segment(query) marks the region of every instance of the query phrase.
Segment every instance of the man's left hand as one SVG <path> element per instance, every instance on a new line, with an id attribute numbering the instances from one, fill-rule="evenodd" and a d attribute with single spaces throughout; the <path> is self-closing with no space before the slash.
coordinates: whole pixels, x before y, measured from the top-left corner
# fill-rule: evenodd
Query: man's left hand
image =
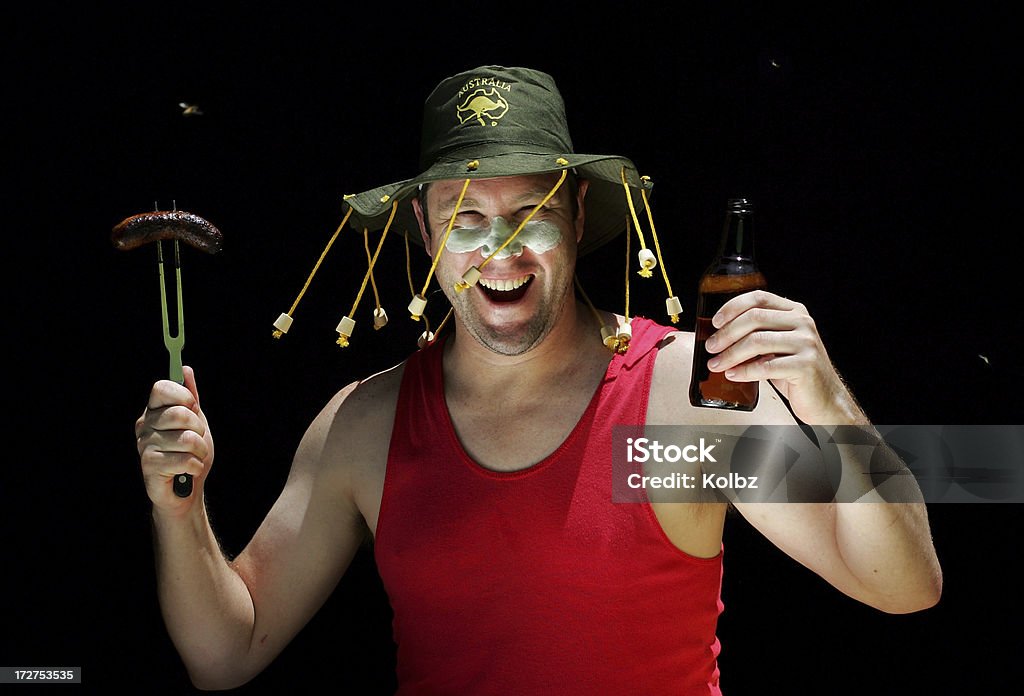
<path id="1" fill-rule="evenodd" d="M 711 321 L 717 330 L 706 342 L 707 351 L 715 354 L 708 363 L 712 372 L 724 372 L 728 379 L 739 382 L 769 380 L 789 402 L 794 414 L 806 424 L 840 424 L 865 423 L 866 419 L 829 359 L 814 322 L 804 305 L 763 290 L 756 290 L 737 296 L 722 306 Z"/>

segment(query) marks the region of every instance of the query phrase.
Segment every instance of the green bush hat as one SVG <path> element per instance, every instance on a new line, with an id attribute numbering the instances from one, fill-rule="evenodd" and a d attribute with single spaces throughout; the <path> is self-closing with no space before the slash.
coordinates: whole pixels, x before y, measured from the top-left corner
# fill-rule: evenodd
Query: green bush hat
<path id="1" fill-rule="evenodd" d="M 622 178 L 631 190 L 630 195 L 639 202 L 641 189 L 650 191 L 652 183 L 640 177 L 634 164 L 623 156 L 575 153 L 567 124 L 563 99 L 552 76 L 532 68 L 492 66 L 480 66 L 444 79 L 427 98 L 424 106 L 419 167 L 420 175 L 344 198 L 352 210 L 351 225 L 358 230 L 379 230 L 387 225 L 395 200 L 399 201 L 393 225 L 419 243 L 418 225 L 410 201 L 421 184 L 441 180 L 487 179 L 496 177 L 556 173 L 569 169 L 590 182 L 586 198 L 585 228 L 578 254 L 583 255 L 609 241 L 625 229 L 630 206 Z"/>
<path id="2" fill-rule="evenodd" d="M 657 237 L 646 198 L 653 182 L 639 175 L 634 163 L 623 156 L 575 153 L 568 128 L 563 99 L 552 77 L 541 71 L 519 67 L 483 66 L 447 78 L 437 86 L 425 101 L 419 167 L 422 173 L 412 178 L 344 197 L 347 207 L 345 218 L 326 247 L 325 254 L 347 221 L 360 233 L 393 229 L 418 243 L 422 243 L 411 200 L 423 184 L 441 180 L 469 180 L 575 171 L 576 176 L 587 180 L 585 229 L 577 253 L 582 256 L 607 242 L 633 224 L 640 243 L 638 275 L 648 279 L 660 264 L 669 296 L 665 308 L 675 324 L 683 308 L 673 293 L 660 256 L 646 247 L 636 211 L 637 201 L 642 200 L 650 221 L 650 230 L 657 250 Z M 385 239 L 382 233 L 353 306 L 338 324 L 338 345 L 347 346 L 355 328 L 355 314 Z M 628 316 L 618 327 L 604 326 L 601 330 L 602 341 L 614 352 L 626 351 L 631 333 Z M 279 338 L 292 326 L 292 315 L 320 262 L 291 307 L 274 322 L 274 337 Z M 408 308 L 413 320 L 422 320 L 433 267 L 420 293 L 415 293 Z M 388 320 L 379 302 L 374 311 L 374 328 L 381 328 Z M 456 289 L 467 287 L 481 274 L 475 266 L 473 280 L 468 272 Z M 429 328 L 419 337 L 421 346 L 434 340 L 435 334 Z"/>

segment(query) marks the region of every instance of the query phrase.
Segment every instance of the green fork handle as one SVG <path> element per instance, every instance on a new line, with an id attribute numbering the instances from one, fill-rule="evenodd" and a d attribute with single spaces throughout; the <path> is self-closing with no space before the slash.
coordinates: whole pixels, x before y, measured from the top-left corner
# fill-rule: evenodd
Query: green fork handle
<path id="1" fill-rule="evenodd" d="M 181 269 L 178 240 L 174 239 L 177 322 L 176 335 L 171 337 L 170 332 L 163 258 L 161 241 L 157 242 L 161 305 L 162 305 L 162 323 L 164 343 L 169 355 L 169 379 L 184 385 L 184 378 L 181 352 L 184 345 L 184 334 Z M 178 497 L 185 498 L 191 496 L 193 489 L 193 477 L 185 472 L 174 475 L 173 490 Z"/>

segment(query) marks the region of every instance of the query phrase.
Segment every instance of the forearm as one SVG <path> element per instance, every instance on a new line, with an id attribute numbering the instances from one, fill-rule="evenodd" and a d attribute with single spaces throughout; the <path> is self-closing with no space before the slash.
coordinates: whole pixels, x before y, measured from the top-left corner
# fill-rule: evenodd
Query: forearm
<path id="1" fill-rule="evenodd" d="M 842 482 L 836 497 L 834 523 L 836 545 L 844 563 L 866 593 L 864 600 L 882 610 L 899 614 L 933 606 L 941 592 L 941 571 L 934 550 L 926 507 L 915 477 L 906 465 L 870 425 L 858 425 L 856 430 L 833 430 L 832 436 L 842 460 Z"/>
<path id="2" fill-rule="evenodd" d="M 196 685 L 203 688 L 225 688 L 243 683 L 251 676 L 245 665 L 254 626 L 254 608 L 248 588 L 224 557 L 210 525 L 203 504 L 199 500 L 188 515 L 176 518 L 164 516 L 155 511 L 153 516 L 159 601 L 168 632 Z"/>

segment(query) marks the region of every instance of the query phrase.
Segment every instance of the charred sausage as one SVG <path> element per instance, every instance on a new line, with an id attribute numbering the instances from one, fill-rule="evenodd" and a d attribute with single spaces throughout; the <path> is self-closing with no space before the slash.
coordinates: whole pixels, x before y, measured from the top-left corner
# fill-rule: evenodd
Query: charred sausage
<path id="1" fill-rule="evenodd" d="M 178 239 L 206 253 L 214 254 L 220 250 L 223 238 L 221 232 L 211 223 L 198 215 L 184 211 L 157 211 L 134 215 L 125 219 L 113 228 L 111 240 L 117 250 L 131 250 L 149 243 L 161 240 Z"/>

